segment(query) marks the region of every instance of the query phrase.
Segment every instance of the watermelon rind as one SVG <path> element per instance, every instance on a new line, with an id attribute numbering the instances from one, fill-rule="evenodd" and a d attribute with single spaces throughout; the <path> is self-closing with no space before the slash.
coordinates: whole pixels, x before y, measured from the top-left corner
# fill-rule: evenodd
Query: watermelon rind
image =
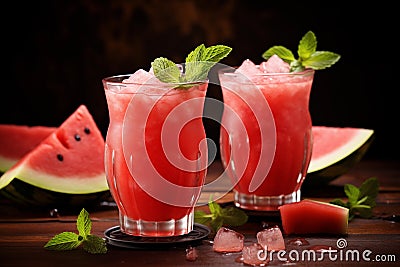
<path id="1" fill-rule="evenodd" d="M 279 209 L 281 217 L 283 229 L 286 235 L 300 234 L 313 235 L 317 234 L 336 235 L 347 235 L 348 231 L 348 227 L 349 209 L 329 203 L 310 199 L 304 199 L 299 202 L 291 203 L 280 206 Z"/>
<path id="2" fill-rule="evenodd" d="M 46 208 L 66 208 L 81 207 L 98 206 L 104 201 L 108 202 L 112 199 L 109 190 L 99 192 L 83 194 L 73 194 L 57 192 L 37 187 L 18 179 L 13 179 L 10 183 L 1 190 L 0 194 L 14 203 L 23 206 Z"/>
<path id="3" fill-rule="evenodd" d="M 13 166 L 17 161 L 18 160 L 14 160 L 8 159 L 4 157 L 0 156 L 0 175 L 5 172 Z"/>
<path id="4" fill-rule="evenodd" d="M 109 190 L 107 182 L 105 178 L 105 173 L 101 173 L 88 179 L 82 179 L 85 177 L 73 177 L 69 176 L 68 179 L 61 179 L 58 177 L 43 173 L 40 173 L 24 165 L 20 165 L 17 167 L 11 169 L 5 173 L 1 176 L 0 183 L 0 189 L 1 189 L 8 185 L 14 179 L 18 179 L 27 183 L 34 186 L 56 192 L 74 194 L 83 194 L 99 192 Z"/>
<path id="5" fill-rule="evenodd" d="M 360 162 L 369 149 L 375 137 L 374 131 L 370 129 L 357 129 L 358 133 L 352 140 L 352 141 L 336 151 L 320 159 L 311 162 L 306 177 L 302 186 L 302 188 L 319 185 L 326 184 L 351 170 L 356 164 Z"/>
<path id="6" fill-rule="evenodd" d="M 13 166 L 4 172 L 0 177 L 0 194 L 15 202 L 38 206 L 50 206 L 77 205 L 98 201 L 104 196 L 110 196 L 109 189 L 103 165 L 104 157 L 104 140 L 96 124 L 85 105 L 80 105 L 77 110 L 66 119 L 64 123 L 16 162 Z"/>

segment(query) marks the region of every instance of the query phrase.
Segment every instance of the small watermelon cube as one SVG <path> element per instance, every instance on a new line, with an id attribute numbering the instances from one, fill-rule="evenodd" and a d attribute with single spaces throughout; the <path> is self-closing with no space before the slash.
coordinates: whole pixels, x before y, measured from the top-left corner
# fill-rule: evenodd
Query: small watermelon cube
<path id="1" fill-rule="evenodd" d="M 328 203 L 306 199 L 299 202 L 287 204 L 280 206 L 279 209 L 282 221 L 282 226 L 285 233 L 286 234 L 347 234 L 349 209 Z"/>

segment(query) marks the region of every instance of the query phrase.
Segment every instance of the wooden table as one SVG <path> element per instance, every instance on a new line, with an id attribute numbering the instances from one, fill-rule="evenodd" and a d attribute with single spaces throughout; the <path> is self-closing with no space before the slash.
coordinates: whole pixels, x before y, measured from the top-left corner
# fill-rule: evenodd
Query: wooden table
<path id="1" fill-rule="evenodd" d="M 374 211 L 374 217 L 370 219 L 363 219 L 357 218 L 349 222 L 348 236 L 285 236 L 286 248 L 287 255 L 281 255 L 280 259 L 276 256 L 268 266 L 284 266 L 288 265 L 303 266 L 356 266 L 360 265 L 381 266 L 400 266 L 400 164 L 396 161 L 381 161 L 369 160 L 361 162 L 345 175 L 341 176 L 328 186 L 307 190 L 305 197 L 324 201 L 328 201 L 336 197 L 344 197 L 342 185 L 348 183 L 359 185 L 366 179 L 373 176 L 378 177 L 380 184 L 380 192 L 377 199 L 378 204 Z M 241 253 L 230 253 L 224 254 L 213 252 L 210 241 L 204 240 L 195 247 L 198 253 L 198 258 L 194 261 L 187 261 L 186 256 L 186 246 L 179 246 L 167 249 L 128 249 L 108 245 L 108 253 L 94 255 L 87 253 L 80 248 L 70 251 L 50 251 L 43 248 L 44 244 L 55 235 L 61 232 L 68 231 L 76 232 L 76 218 L 78 213 L 59 211 L 58 216 L 50 216 L 49 210 L 39 211 L 17 207 L 5 199 L 0 199 L 0 266 L 244 266 L 234 260 L 239 257 Z M 93 223 L 92 228 L 92 234 L 103 236 L 105 229 L 118 225 L 117 212 L 115 206 L 107 207 L 102 206 L 96 209 L 88 210 Z M 247 224 L 234 229 L 244 234 L 246 242 L 250 243 L 255 241 L 255 234 L 266 225 L 280 224 L 280 216 L 251 216 Z M 322 260 L 318 258 L 308 258 L 291 261 L 280 261 L 289 257 L 289 251 L 301 252 L 317 245 L 335 248 L 337 253 L 325 254 Z M 208 178 L 212 179 L 221 172 L 221 165 L 217 161 L 209 169 Z M 305 238 L 311 245 L 305 246 L 290 245 L 290 241 L 296 238 Z M 232 195 L 228 192 L 218 202 L 228 204 L 232 201 Z M 342 248 L 336 247 L 339 237 L 348 244 Z M 202 198 L 206 199 L 211 192 L 205 192 Z M 199 206 L 198 209 L 205 209 L 205 206 Z M 357 262 L 357 252 L 360 258 Z M 297 255 L 293 252 L 292 257 Z M 218 195 L 218 191 L 213 194 Z"/>

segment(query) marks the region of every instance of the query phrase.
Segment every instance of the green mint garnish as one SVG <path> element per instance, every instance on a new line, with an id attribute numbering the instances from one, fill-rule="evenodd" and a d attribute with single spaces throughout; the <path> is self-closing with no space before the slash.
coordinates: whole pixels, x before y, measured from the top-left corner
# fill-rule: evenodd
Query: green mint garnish
<path id="1" fill-rule="evenodd" d="M 107 249 L 105 241 L 100 237 L 90 234 L 92 224 L 90 219 L 89 214 L 85 209 L 82 209 L 77 219 L 77 226 L 78 234 L 71 232 L 63 232 L 54 236 L 53 238 L 46 243 L 44 247 L 47 249 L 61 251 L 77 249 L 80 245 L 83 245 L 83 249 L 88 252 L 94 254 L 106 253 Z"/>
<path id="2" fill-rule="evenodd" d="M 324 51 L 316 51 L 317 45 L 317 40 L 315 35 L 312 31 L 308 31 L 302 38 L 299 43 L 298 48 L 298 59 L 296 59 L 293 53 L 288 49 L 282 46 L 274 46 L 270 48 L 261 55 L 266 61 L 275 54 L 281 58 L 281 59 L 290 64 L 290 71 L 293 72 L 303 71 L 306 68 L 311 68 L 315 70 L 319 70 L 327 68 L 333 65 L 340 59 L 340 55 L 332 52 Z"/>
<path id="3" fill-rule="evenodd" d="M 184 71 L 181 71 L 175 63 L 164 57 L 157 58 L 151 63 L 155 76 L 161 81 L 167 83 L 186 83 L 204 81 L 207 77 L 208 73 L 213 66 L 231 52 L 232 48 L 222 45 L 211 46 L 206 48 L 203 43 L 187 55 L 185 62 Z M 185 88 L 185 86 L 180 86 L 181 88 Z"/>
<path id="4" fill-rule="evenodd" d="M 220 227 L 225 226 L 239 226 L 244 224 L 247 222 L 248 218 L 247 214 L 243 211 L 235 207 L 229 207 L 223 208 L 217 203 L 211 200 L 208 203 L 210 213 L 209 214 L 203 211 L 195 211 L 194 218 L 195 222 L 209 226 L 213 231 L 213 232 L 217 232 Z"/>
<path id="5" fill-rule="evenodd" d="M 376 198 L 378 194 L 379 188 L 379 184 L 377 178 L 371 177 L 362 183 L 359 188 L 353 185 L 349 184 L 345 184 L 344 191 L 349 201 L 345 202 L 340 199 L 335 199 L 329 202 L 332 204 L 348 208 L 349 210 L 349 221 L 353 219 L 356 215 L 362 218 L 371 218 L 373 214 L 372 211 L 376 204 Z"/>

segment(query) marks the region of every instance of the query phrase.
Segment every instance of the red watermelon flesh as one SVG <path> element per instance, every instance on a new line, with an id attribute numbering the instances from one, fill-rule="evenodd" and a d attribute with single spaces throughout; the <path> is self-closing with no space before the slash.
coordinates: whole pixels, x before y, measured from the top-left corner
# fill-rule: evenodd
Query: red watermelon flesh
<path id="1" fill-rule="evenodd" d="M 299 202 L 287 204 L 280 206 L 279 209 L 281 215 L 283 231 L 287 234 L 347 234 L 348 220 L 349 209 L 328 203 L 305 199 Z"/>
<path id="2" fill-rule="evenodd" d="M 330 166 L 342 160 L 356 152 L 360 152 L 354 160 L 354 164 L 363 156 L 368 148 L 374 132 L 373 130 L 369 129 L 345 127 L 312 126 L 313 140 L 313 147 L 311 161 L 308 169 L 308 173 L 315 172 Z"/>
<path id="3" fill-rule="evenodd" d="M 86 106 L 81 105 L 57 130 L 53 132 L 37 146 L 27 154 L 10 169 L 0 177 L 0 189 L 6 186 L 15 178 L 37 187 L 57 192 L 76 194 L 81 194 L 98 192 L 103 191 L 108 189 L 104 168 L 104 139 Z"/>
<path id="4" fill-rule="evenodd" d="M 56 127 L 36 126 L 19 125 L 7 124 L 0 124 L 0 172 L 4 172 L 10 168 L 20 159 L 27 153 L 33 149 L 42 141 L 57 129 Z"/>

